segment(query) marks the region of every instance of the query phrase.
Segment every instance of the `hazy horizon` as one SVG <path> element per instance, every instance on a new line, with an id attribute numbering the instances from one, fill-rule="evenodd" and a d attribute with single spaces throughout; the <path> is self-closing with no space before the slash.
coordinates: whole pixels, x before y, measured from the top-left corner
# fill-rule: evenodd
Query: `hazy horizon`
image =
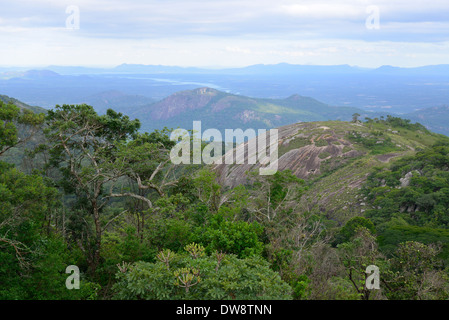
<path id="1" fill-rule="evenodd" d="M 283 62 L 282 61 L 277 63 L 261 63 L 244 65 L 228 66 L 189 65 L 180 65 L 172 64 L 174 65 L 162 64 L 151 64 L 131 63 L 125 62 L 117 64 L 111 65 L 66 65 L 62 64 L 28 65 L 4 65 L 0 64 L 0 68 L 36 68 L 59 67 L 71 67 L 109 69 L 124 65 L 156 66 L 167 67 L 192 68 L 205 69 L 213 70 L 214 69 L 220 70 L 222 69 L 245 68 L 255 66 L 273 66 L 285 64 L 293 66 L 315 66 L 319 67 L 344 66 L 348 66 L 353 68 L 368 69 L 377 69 L 381 67 L 389 67 L 407 69 L 419 68 L 423 67 L 438 66 L 449 65 L 449 63 L 433 64 L 427 64 L 412 66 L 403 67 L 398 65 L 392 65 L 386 64 L 377 66 L 369 67 L 362 66 L 343 63 L 341 64 L 299 64 Z"/>

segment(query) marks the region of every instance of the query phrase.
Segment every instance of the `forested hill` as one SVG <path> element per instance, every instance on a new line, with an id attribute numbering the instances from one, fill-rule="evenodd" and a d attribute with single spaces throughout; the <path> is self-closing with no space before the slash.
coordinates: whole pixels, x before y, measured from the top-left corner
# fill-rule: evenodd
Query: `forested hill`
<path id="1" fill-rule="evenodd" d="M 266 176 L 257 174 L 257 166 L 234 165 L 218 166 L 175 164 L 170 161 L 170 152 L 176 143 L 169 139 L 169 131 L 139 132 L 141 122 L 111 110 L 101 116 L 89 105 L 63 105 L 47 112 L 46 117 L 0 102 L 0 299 L 235 299 L 239 300 L 306 299 L 332 300 L 355 299 L 445 300 L 449 298 L 449 137 L 429 132 L 424 126 L 397 117 L 375 118 L 360 123 L 355 114 L 352 121 L 326 121 L 290 124 L 279 128 L 279 172 Z M 15 126 L 20 124 L 42 136 L 42 142 L 32 155 L 33 171 L 28 173 L 5 162 L 5 151 L 21 144 Z M 380 287 L 374 291 L 366 286 L 366 266 L 376 266 L 380 271 Z M 67 290 L 67 266 L 75 266 L 81 273 L 80 290 Z"/>
<path id="2" fill-rule="evenodd" d="M 232 94 L 205 87 L 192 90 L 180 91 L 169 96 L 160 101 L 144 106 L 138 107 L 126 113 L 132 117 L 139 117 L 142 123 L 142 128 L 146 130 L 161 129 L 165 126 L 175 128 L 179 127 L 191 129 L 193 121 L 201 120 L 204 127 L 222 130 L 229 128 L 274 128 L 294 122 L 302 122 L 326 120 L 350 120 L 354 113 L 360 113 L 363 117 L 368 116 L 373 118 L 376 114 L 351 107 L 333 107 L 309 97 L 300 96 L 296 94 L 284 99 L 267 99 L 255 98 Z"/>

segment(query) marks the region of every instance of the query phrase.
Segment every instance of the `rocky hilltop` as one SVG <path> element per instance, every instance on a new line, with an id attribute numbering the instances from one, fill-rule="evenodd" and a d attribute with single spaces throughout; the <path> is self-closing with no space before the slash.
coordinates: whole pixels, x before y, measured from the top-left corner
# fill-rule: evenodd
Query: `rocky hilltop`
<path id="1" fill-rule="evenodd" d="M 304 210 L 325 213 L 328 218 L 343 223 L 353 216 L 359 215 L 365 211 L 365 202 L 360 191 L 368 176 L 375 167 L 385 167 L 395 160 L 428 147 L 440 139 L 446 139 L 441 135 L 431 133 L 421 126 L 408 124 L 403 127 L 381 120 L 377 120 L 366 123 L 335 121 L 299 123 L 278 127 L 278 170 L 290 170 L 298 177 L 305 180 L 309 184 L 309 188 L 301 199 Z M 247 164 L 248 151 L 247 146 L 252 143 L 245 142 L 245 164 L 219 164 L 214 166 L 219 182 L 226 187 L 232 188 L 241 184 L 247 184 L 249 180 L 247 173 L 261 168 L 259 163 Z"/>
<path id="2" fill-rule="evenodd" d="M 190 129 L 194 120 L 201 120 L 205 127 L 223 130 L 229 128 L 275 128 L 295 122 L 302 122 L 328 120 L 350 120 L 353 113 L 357 112 L 365 116 L 370 116 L 374 114 L 355 108 L 330 106 L 314 99 L 296 94 L 284 99 L 265 99 L 248 97 L 229 93 L 206 87 L 177 92 L 155 103 L 136 108 L 127 115 L 141 119 L 143 130 L 160 129 L 164 126 L 175 128 L 180 127 Z"/>

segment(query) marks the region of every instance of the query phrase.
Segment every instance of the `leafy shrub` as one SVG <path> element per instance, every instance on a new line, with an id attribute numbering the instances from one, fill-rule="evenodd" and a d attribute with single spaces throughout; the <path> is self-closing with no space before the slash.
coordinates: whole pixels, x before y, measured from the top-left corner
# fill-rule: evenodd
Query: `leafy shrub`
<path id="1" fill-rule="evenodd" d="M 372 234 L 376 234 L 376 229 L 374 225 L 368 218 L 362 217 L 354 217 L 347 222 L 344 227 L 342 227 L 336 236 L 333 242 L 333 245 L 337 245 L 348 241 L 355 235 L 358 228 L 363 227 L 369 230 Z"/>
<path id="2" fill-rule="evenodd" d="M 318 155 L 318 156 L 320 159 L 324 159 L 330 156 L 331 154 L 328 152 L 323 152 Z"/>
<path id="3" fill-rule="evenodd" d="M 241 258 L 245 258 L 254 255 L 260 255 L 263 250 L 263 244 L 259 239 L 262 233 L 263 229 L 257 222 L 250 223 L 243 221 L 227 221 L 221 214 L 217 214 L 211 217 L 210 225 L 198 227 L 193 237 L 194 241 L 203 244 L 209 254 L 215 251 L 221 251 L 234 254 Z"/>
<path id="4" fill-rule="evenodd" d="M 271 270 L 268 262 L 259 257 L 240 259 L 234 255 L 224 255 L 214 254 L 196 258 L 185 253 L 175 255 L 168 265 L 160 260 L 154 263 L 142 262 L 137 262 L 122 270 L 117 273 L 117 282 L 114 286 L 115 293 L 115 299 L 173 300 L 190 299 L 206 300 L 213 299 L 224 300 L 231 299 L 244 300 L 291 299 L 292 288 L 280 278 L 279 274 Z"/>

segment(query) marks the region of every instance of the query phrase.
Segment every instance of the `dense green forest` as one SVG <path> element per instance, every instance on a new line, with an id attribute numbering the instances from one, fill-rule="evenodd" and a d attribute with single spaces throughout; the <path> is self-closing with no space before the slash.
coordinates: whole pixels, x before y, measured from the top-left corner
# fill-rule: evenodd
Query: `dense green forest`
<path id="1" fill-rule="evenodd" d="M 169 139 L 170 129 L 141 133 L 139 121 L 109 109 L 106 114 L 100 115 L 89 105 L 61 105 L 43 114 L 0 101 L 0 299 L 244 299 L 322 299 L 328 300 L 362 299 L 441 300 L 449 297 L 449 138 L 428 132 L 424 127 L 399 118 L 369 119 L 363 123 L 353 121 L 369 133 L 346 130 L 347 137 L 366 158 L 342 161 L 337 165 L 329 155 L 326 170 L 312 179 L 302 180 L 286 168 L 269 177 L 248 173 L 249 184 L 230 188 L 220 184 L 212 167 L 199 165 L 173 165 L 168 155 L 175 142 Z M 350 166 L 369 170 L 358 196 L 365 198 L 363 213 L 339 220 L 322 210 L 303 205 L 305 200 L 318 195 L 316 191 Z M 66 268 L 71 265 L 79 267 L 81 274 L 80 288 L 69 290 L 66 286 Z M 366 284 L 370 264 L 380 269 L 380 289 L 369 289 Z M 366 159 L 394 152 L 401 154 L 395 160 L 371 167 Z M 413 145 L 406 150 L 387 135 L 388 130 L 398 132 L 397 139 Z M 335 124 L 343 127 L 349 123 Z"/>

